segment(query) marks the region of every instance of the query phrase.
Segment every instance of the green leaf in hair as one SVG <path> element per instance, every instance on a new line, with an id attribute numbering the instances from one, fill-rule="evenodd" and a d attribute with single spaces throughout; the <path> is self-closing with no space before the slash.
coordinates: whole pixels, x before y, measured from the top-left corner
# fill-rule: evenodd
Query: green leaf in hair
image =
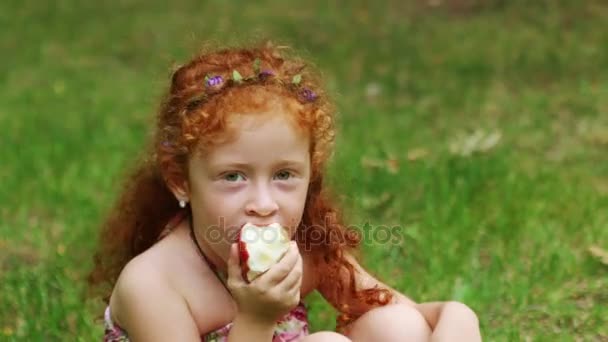
<path id="1" fill-rule="evenodd" d="M 294 75 L 292 81 L 293 84 L 297 85 L 301 82 L 302 76 L 301 74 L 296 74 L 298 75 Z"/>
<path id="2" fill-rule="evenodd" d="M 300 74 L 296 74 L 298 75 L 295 75 L 291 81 L 291 83 L 295 84 L 296 85 L 300 84 L 301 81 L 302 83 L 302 75 Z"/>
<path id="3" fill-rule="evenodd" d="M 256 58 L 254 61 L 253 65 L 254 73 L 257 77 L 258 73 L 259 75 L 260 69 L 261 62 L 259 58 Z"/>
<path id="4" fill-rule="evenodd" d="M 232 78 L 235 82 L 240 83 L 242 80 L 243 79 L 241 75 L 237 70 L 233 70 Z"/>

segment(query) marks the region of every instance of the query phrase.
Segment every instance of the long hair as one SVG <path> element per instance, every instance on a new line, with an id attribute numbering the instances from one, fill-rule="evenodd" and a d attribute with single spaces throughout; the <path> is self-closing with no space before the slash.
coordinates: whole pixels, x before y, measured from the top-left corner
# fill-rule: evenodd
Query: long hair
<path id="1" fill-rule="evenodd" d="M 296 232 L 298 245 L 311 250 L 314 261 L 324 280 L 335 285 L 335 293 L 347 293 L 369 304 L 384 305 L 391 300 L 390 292 L 382 289 L 357 290 L 354 281 L 356 271 L 344 255 L 345 250 L 354 249 L 360 244 L 360 238 L 347 229 L 335 202 L 323 182 L 324 167 L 333 150 L 335 131 L 335 109 L 321 85 L 319 74 L 299 58 L 293 56 L 285 57 L 290 50 L 267 43 L 263 43 L 250 48 L 228 48 L 200 53 L 176 70 L 171 77 L 171 85 L 160 106 L 152 142 L 148 151 L 136 165 L 125 181 L 122 192 L 103 223 L 98 250 L 94 257 L 94 268 L 88 278 L 90 289 L 99 291 L 106 303 L 122 268 L 133 258 L 150 247 L 156 242 L 169 219 L 181 210 L 169 188 L 169 184 L 181 184 L 187 177 L 187 162 L 192 153 L 219 143 L 229 135 L 227 121 L 232 112 L 252 112 L 268 109 L 269 103 L 282 105 L 293 116 L 294 122 L 310 136 L 311 177 L 302 220 Z M 344 306 L 338 319 L 338 327 L 346 324 L 357 316 Z"/>

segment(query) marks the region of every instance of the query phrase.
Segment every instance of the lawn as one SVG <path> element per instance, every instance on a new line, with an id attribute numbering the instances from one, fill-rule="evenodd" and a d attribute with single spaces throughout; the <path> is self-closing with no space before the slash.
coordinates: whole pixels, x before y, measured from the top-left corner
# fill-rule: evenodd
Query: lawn
<path id="1" fill-rule="evenodd" d="M 0 340 L 17 341 L 101 340 L 103 303 L 81 298 L 101 219 L 118 193 L 122 175 L 145 144 L 157 105 L 173 66 L 185 60 L 207 41 L 232 43 L 267 36 L 291 45 L 320 68 L 338 105 L 339 134 L 335 156 L 330 166 L 330 180 L 353 226 L 399 226 L 398 242 L 384 243 L 374 236 L 364 239 L 362 261 L 372 273 L 417 301 L 456 300 L 465 302 L 478 313 L 485 341 L 608 341 L 608 38 L 608 3 L 604 1 L 512 0 L 381 1 L 303 2 L 173 1 L 171 5 L 158 1 L 25 1 L 7 0 L 0 3 L 0 47 L 3 61 L 0 67 L 0 181 Z M 312 330 L 333 329 L 335 312 L 316 295 L 309 298 Z"/>

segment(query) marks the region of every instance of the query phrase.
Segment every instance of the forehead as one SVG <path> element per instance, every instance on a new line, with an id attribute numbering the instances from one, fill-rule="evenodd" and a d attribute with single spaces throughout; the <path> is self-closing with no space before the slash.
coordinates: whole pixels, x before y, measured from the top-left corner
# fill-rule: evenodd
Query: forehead
<path id="1" fill-rule="evenodd" d="M 253 164 L 266 162 L 270 163 L 277 160 L 291 160 L 305 163 L 309 157 L 309 137 L 304 130 L 297 126 L 294 120 L 284 113 L 256 113 L 254 114 L 232 114 L 227 124 L 227 140 L 207 149 L 203 155 L 203 159 L 210 164 L 216 164 L 237 162 Z"/>

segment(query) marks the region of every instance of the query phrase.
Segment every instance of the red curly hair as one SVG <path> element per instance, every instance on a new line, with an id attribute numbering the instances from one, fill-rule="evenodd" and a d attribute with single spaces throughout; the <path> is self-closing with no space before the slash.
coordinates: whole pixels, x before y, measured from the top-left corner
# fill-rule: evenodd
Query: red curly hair
<path id="1" fill-rule="evenodd" d="M 393 298 L 389 290 L 379 288 L 359 290 L 355 287 L 355 267 L 344 257 L 344 251 L 357 248 L 361 238 L 347 228 L 323 181 L 324 167 L 332 152 L 335 133 L 334 107 L 320 84 L 320 77 L 302 59 L 293 56 L 285 57 L 289 49 L 264 42 L 251 48 L 230 48 L 201 53 L 173 73 L 170 87 L 161 104 L 151 147 L 144 159 L 140 161 L 126 181 L 123 190 L 102 226 L 99 249 L 94 257 L 94 268 L 88 278 L 91 289 L 96 289 L 108 301 L 113 287 L 122 269 L 130 260 L 150 247 L 157 241 L 167 222 L 181 210 L 167 184 L 180 184 L 187 176 L 186 169 L 189 156 L 198 149 L 210 148 L 227 137 L 227 121 L 231 114 L 244 109 L 251 112 L 268 107 L 268 101 L 277 101 L 288 108 L 298 126 L 310 135 L 311 177 L 302 220 L 296 234 L 296 239 L 301 248 L 308 248 L 314 257 L 314 262 L 325 281 L 329 281 L 335 294 L 348 294 L 369 305 L 385 305 Z M 348 306 L 333 303 L 339 307 L 338 328 L 343 326 L 361 314 L 348 311 Z M 207 82 L 210 77 L 222 76 L 223 84 L 210 87 Z M 313 93 L 315 98 L 301 96 L 303 88 Z M 235 69 L 243 79 L 235 81 L 231 78 Z M 296 86 L 293 82 L 294 76 L 301 81 Z"/>

